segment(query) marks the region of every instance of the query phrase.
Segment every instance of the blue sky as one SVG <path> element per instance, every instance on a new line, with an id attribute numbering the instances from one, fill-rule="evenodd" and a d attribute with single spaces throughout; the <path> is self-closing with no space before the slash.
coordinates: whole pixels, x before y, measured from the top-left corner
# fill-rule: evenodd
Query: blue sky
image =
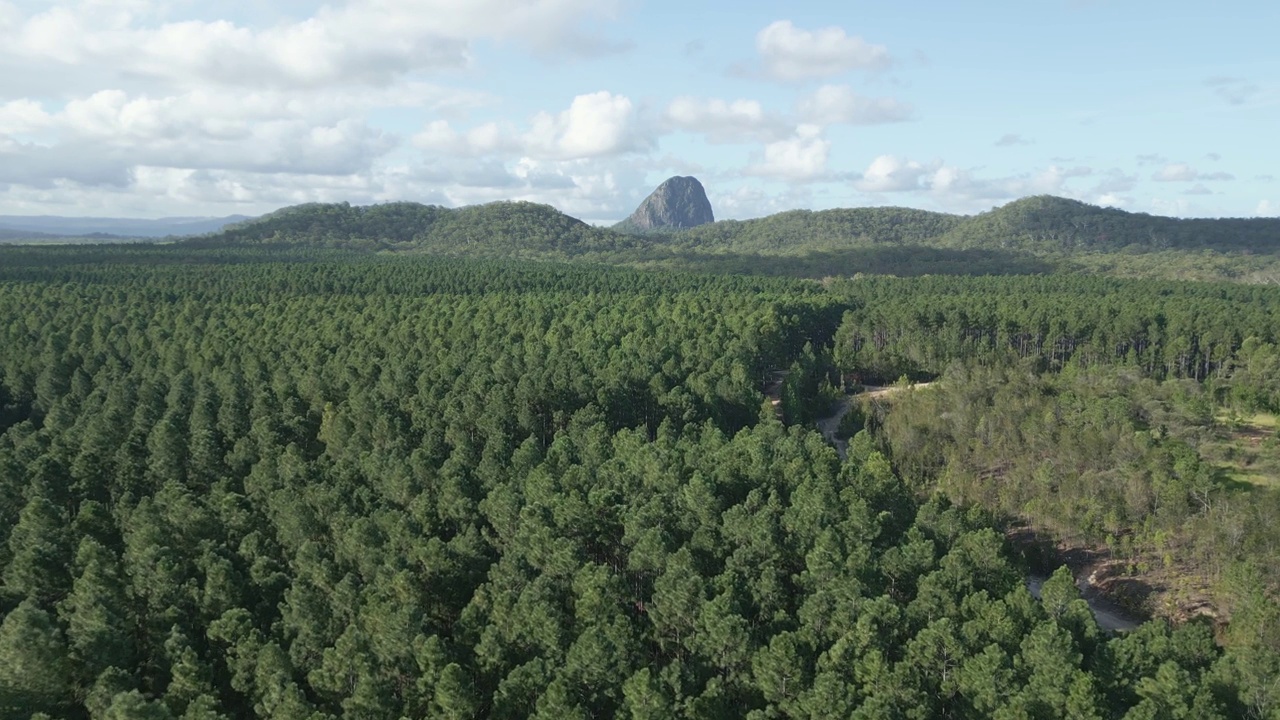
<path id="1" fill-rule="evenodd" d="M 693 174 L 703 180 L 718 216 L 746 218 L 792 208 L 902 205 L 972 214 L 1030 194 L 1050 193 L 1141 212 L 1187 216 L 1280 215 L 1280 55 L 1271 36 L 1280 24 L 1280 3 L 1069 0 L 966 3 L 757 2 L 713 3 L 630 0 L 348 0 L 329 3 L 123 0 L 0 2 L 0 214 L 143 216 L 255 214 L 298 202 L 412 200 L 456 206 L 509 198 L 544 202 L 595 223 L 617 221 L 668 175 Z"/>

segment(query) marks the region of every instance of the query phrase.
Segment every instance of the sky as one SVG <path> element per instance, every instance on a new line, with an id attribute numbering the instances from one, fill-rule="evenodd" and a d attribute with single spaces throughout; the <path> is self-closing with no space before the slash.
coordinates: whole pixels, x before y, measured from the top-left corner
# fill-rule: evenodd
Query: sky
<path id="1" fill-rule="evenodd" d="M 540 201 L 595 224 L 622 220 L 663 178 L 691 174 L 703 181 L 718 218 L 751 218 L 789 209 L 896 205 L 971 214 L 1029 195 L 1052 194 L 1138 212 L 1182 216 L 1280 216 L 1280 2 L 1238 0 L 983 0 L 818 1 L 526 0 L 366 0 L 235 2 L 228 0 L 0 0 L 0 214 L 136 217 L 252 215 L 303 202 L 371 203 L 406 200 L 451 206 L 506 200 Z"/>

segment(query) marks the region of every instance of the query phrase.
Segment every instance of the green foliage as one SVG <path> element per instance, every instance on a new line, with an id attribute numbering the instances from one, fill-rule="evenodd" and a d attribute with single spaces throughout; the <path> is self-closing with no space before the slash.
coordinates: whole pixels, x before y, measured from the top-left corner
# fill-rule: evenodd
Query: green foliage
<path id="1" fill-rule="evenodd" d="M 942 240 L 945 245 L 963 247 L 1009 247 L 1025 249 L 1078 250 L 1144 250 L 1212 248 L 1216 250 L 1273 253 L 1279 249 L 1280 223 L 1270 218 L 1231 219 L 1183 219 L 1128 212 L 1120 209 L 1094 206 L 1079 201 L 1044 195 L 1021 199 L 974 217 L 950 230 Z"/>
<path id="2" fill-rule="evenodd" d="M 28 599 L 6 614 L 0 627 L 0 712 L 4 718 L 24 718 L 36 711 L 57 712 L 59 708 L 71 705 L 71 680 L 67 646 L 62 633 L 52 618 L 33 599 Z"/>
<path id="3" fill-rule="evenodd" d="M 864 430 L 855 435 L 847 462 L 800 422 L 833 396 L 833 368 L 938 371 L 952 347 L 922 353 L 910 340 L 926 337 L 910 289 L 890 282 L 862 288 L 783 281 L 399 256 L 388 258 L 309 249 L 119 249 L 96 265 L 63 250 L 18 250 L 0 270 L 0 386 L 17 417 L 0 433 L 0 504 L 4 590 L 0 598 L 0 711 L 7 717 L 504 717 L 1102 717 L 1234 714 L 1275 707 L 1266 682 L 1275 649 L 1259 643 L 1224 652 L 1195 631 L 1144 629 L 1136 639 L 1106 637 L 1059 578 L 1037 605 L 985 513 L 912 491 L 925 470 L 956 459 L 952 418 L 867 409 L 867 427 L 884 429 L 885 445 Z M 1134 406 L 1076 392 L 1071 379 L 947 374 L 940 391 L 974 401 L 965 417 L 994 428 L 989 409 L 1016 400 L 1032 443 L 1052 402 L 1073 415 L 1050 448 L 1120 438 L 1151 469 L 1149 504 L 1158 519 L 1199 517 L 1204 469 L 1190 442 L 1171 435 L 1138 440 Z M 760 412 L 768 379 L 788 367 L 785 425 Z M 1187 375 L 1203 355 L 1180 362 L 1181 340 L 1168 329 L 1157 355 L 1169 376 Z M 1239 612 L 1269 638 L 1265 581 L 1256 579 Z M 873 311 L 898 350 L 866 356 L 856 344 Z M 308 233 L 307 213 L 362 220 L 351 208 L 329 206 L 276 217 L 289 232 Z M 520 236 L 542 209 L 480 208 Z M 1215 374 L 1228 378 L 1237 347 L 1226 338 L 1208 354 Z M 390 232 L 428 210 L 389 207 L 372 214 Z M 921 292 L 980 295 L 999 289 L 920 281 Z M 1195 415 L 1197 393 L 1169 386 L 1168 403 Z M 472 242 L 445 232 L 453 216 L 437 209 L 431 237 Z M 1160 403 L 1139 403 L 1149 419 L 1178 415 Z M 1048 350 L 1050 363 L 1073 368 L 1078 353 Z M 931 402 L 918 390 L 902 403 Z"/>
<path id="4" fill-rule="evenodd" d="M 1177 219 L 1130 213 L 1055 197 L 1037 195 L 970 217 L 891 207 L 785 212 L 754 220 L 717 222 L 675 232 L 650 231 L 637 234 L 625 222 L 611 230 L 590 227 L 549 207 L 527 203 L 496 203 L 453 210 L 413 203 L 392 203 L 355 208 L 346 203 L 299 205 L 229 227 L 219 233 L 185 243 L 186 247 L 291 246 L 338 248 L 355 251 L 405 251 L 484 258 L 513 257 L 582 261 L 643 267 L 820 278 L 861 273 L 901 275 L 1018 275 L 1084 271 L 1130 277 L 1154 277 L 1275 283 L 1280 274 L 1280 229 L 1274 219 Z"/>

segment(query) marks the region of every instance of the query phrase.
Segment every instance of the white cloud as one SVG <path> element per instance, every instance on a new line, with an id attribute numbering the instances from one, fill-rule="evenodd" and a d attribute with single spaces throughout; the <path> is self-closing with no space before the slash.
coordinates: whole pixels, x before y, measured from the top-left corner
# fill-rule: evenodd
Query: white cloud
<path id="1" fill-rule="evenodd" d="M 11 34 L 0 54 L 56 65 L 110 67 L 121 76 L 139 76 L 195 87 L 221 84 L 239 87 L 330 87 L 347 84 L 383 85 L 413 72 L 435 72 L 463 67 L 471 62 L 471 42 L 480 39 L 507 41 L 546 53 L 605 51 L 617 46 L 583 27 L 592 20 L 615 17 L 621 6 L 617 0 L 349 0 L 345 3 L 323 6 L 309 18 L 258 30 L 225 20 L 190 20 L 147 25 L 135 6 L 101 2 L 62 3 L 16 21 L 9 12 Z"/>
<path id="2" fill-rule="evenodd" d="M 1228 173 L 1222 172 L 1203 173 L 1184 163 L 1172 163 L 1166 165 L 1160 170 L 1153 174 L 1152 179 L 1159 182 L 1189 182 L 1199 180 L 1213 181 L 1222 180 L 1235 180 L 1234 176 Z"/>
<path id="3" fill-rule="evenodd" d="M 1067 167 L 1052 165 L 1039 171 L 1001 177 L 982 177 L 969 169 L 949 165 L 940 160 L 922 162 L 891 155 L 881 155 L 873 160 L 853 186 L 860 191 L 870 193 L 919 192 L 937 206 L 951 210 L 974 211 L 989 207 L 992 202 L 1002 202 L 1030 195 L 1047 194 L 1083 198 L 1082 194 L 1072 189 L 1071 180 L 1092 175 L 1093 169 L 1081 166 Z M 1108 194 L 1096 192 L 1088 198 L 1095 201 Z M 1119 204 L 1119 197 L 1111 195 L 1112 204 Z"/>
<path id="4" fill-rule="evenodd" d="M 537 160 L 525 158 L 513 163 L 496 161 L 477 164 L 472 160 L 406 169 L 387 182 L 381 192 L 390 197 L 437 197 L 440 204 L 456 206 L 503 200 L 520 200 L 550 204 L 575 217 L 591 222 L 611 223 L 620 220 L 632 211 L 651 188 L 645 187 L 649 164 L 642 159 Z"/>
<path id="5" fill-rule="evenodd" d="M 50 118 L 41 105 L 33 100 L 23 98 L 7 102 L 0 106 L 0 136 L 19 136 L 44 129 L 50 122 Z"/>
<path id="6" fill-rule="evenodd" d="M 1168 164 L 1152 176 L 1152 179 L 1161 182 L 1174 182 L 1193 181 L 1198 177 L 1198 173 L 1190 166 L 1184 163 Z"/>
<path id="7" fill-rule="evenodd" d="M 531 118 L 528 129 L 522 132 L 513 126 L 487 123 L 459 133 L 445 120 L 432 121 L 413 137 L 413 144 L 426 152 L 439 155 L 474 157 L 502 154 L 522 154 L 536 159 L 567 160 L 611 156 L 647 149 L 653 142 L 637 120 L 632 102 L 627 97 L 602 91 L 575 97 L 569 108 L 556 114 L 542 112 Z"/>
<path id="8" fill-rule="evenodd" d="M 634 132 L 633 105 L 627 97 L 602 91 L 587 95 L 579 95 L 573 101 L 569 109 L 554 116 L 544 113 L 533 118 L 532 127 L 525 139 L 526 145 L 535 155 L 561 159 L 572 159 L 604 156 L 637 149 L 643 144 Z"/>
<path id="9" fill-rule="evenodd" d="M 1271 217 L 1280 216 L 1280 205 L 1273 203 L 1269 200 L 1264 199 L 1259 202 L 1255 210 L 1255 215 L 1259 217 Z"/>
<path id="10" fill-rule="evenodd" d="M 43 187 L 13 186 L 5 193 L 6 212 L 25 214 L 112 215 L 155 216 L 171 214 L 175 206 L 188 215 L 256 214 L 299 203 L 348 201 L 357 204 L 404 200 L 455 206 L 502 200 L 522 200 L 550 204 L 580 219 L 599 222 L 615 222 L 630 213 L 643 198 L 651 165 L 642 159 L 622 161 L 615 159 L 564 161 L 477 161 L 471 159 L 433 164 L 382 163 L 369 170 L 347 175 L 270 174 L 233 170 L 198 170 L 146 166 L 134 167 L 119 185 L 85 184 L 60 179 Z"/>
<path id="11" fill-rule="evenodd" d="M 771 188 L 767 189 L 752 185 L 740 185 L 730 190 L 720 191 L 714 186 L 708 187 L 708 195 L 718 219 L 744 219 L 760 217 L 798 208 L 812 207 L 814 203 L 812 185 L 790 185 L 780 191 Z"/>
<path id="12" fill-rule="evenodd" d="M 762 161 L 758 162 L 747 169 L 747 174 L 796 181 L 805 181 L 821 179 L 827 176 L 827 162 L 831 143 L 822 136 L 820 127 L 813 125 L 802 125 L 797 127 L 795 137 L 770 143 L 765 146 Z"/>
<path id="13" fill-rule="evenodd" d="M 1069 180 L 1093 175 L 1092 169 L 1078 166 L 1069 168 L 1056 165 L 1051 165 L 1043 170 L 1011 176 L 992 178 L 981 178 L 974 175 L 971 171 L 942 166 L 929 178 L 927 183 L 932 194 L 950 203 L 963 203 L 975 201 L 1010 200 L 1026 196 L 1046 194 L 1052 195 L 1079 196 L 1069 188 Z"/>
<path id="14" fill-rule="evenodd" d="M 881 155 L 874 159 L 854 186 L 865 192 L 901 192 L 921 189 L 921 181 L 928 175 L 942 171 L 940 162 L 927 165 L 890 155 Z M 948 185 L 956 180 L 954 172 L 943 176 L 943 182 Z"/>
<path id="15" fill-rule="evenodd" d="M 682 96 L 674 99 L 667 108 L 663 116 L 669 128 L 701 134 L 711 143 L 734 143 L 768 141 L 776 139 L 788 132 L 786 124 L 779 118 L 766 112 L 758 101 L 741 99 L 730 101 Z"/>
<path id="16" fill-rule="evenodd" d="M 871 98 L 859 95 L 848 85 L 825 85 L 800 101 L 798 111 L 804 122 L 821 125 L 845 124 L 856 125 L 870 125 L 905 121 L 912 115 L 912 106 L 889 97 Z"/>
<path id="17" fill-rule="evenodd" d="M 241 94 L 214 89 L 164 97 L 132 96 L 120 90 L 104 90 L 68 102 L 60 111 L 50 113 L 32 102 L 12 102 L 0 108 L 0 134 L 8 136 L 0 177 L 7 181 L 46 186 L 59 179 L 117 184 L 136 167 L 145 166 L 191 169 L 221 169 L 259 172 L 343 175 L 362 170 L 396 146 L 397 138 L 351 115 L 346 105 L 357 99 L 391 101 L 383 91 L 358 92 L 342 101 L 313 95 L 294 95 L 268 91 Z M 423 95 L 401 90 L 404 100 L 425 99 Z M 81 171 L 65 158 L 79 158 L 88 171 Z M 18 142 L 24 134 L 39 137 L 39 142 Z"/>
<path id="18" fill-rule="evenodd" d="M 772 23 L 757 34 L 756 43 L 766 74 L 776 80 L 795 81 L 838 75 L 855 69 L 876 70 L 886 69 L 893 61 L 886 46 L 870 44 L 860 37 L 848 35 L 844 29 L 832 26 L 811 31 L 798 28 L 788 19 Z"/>

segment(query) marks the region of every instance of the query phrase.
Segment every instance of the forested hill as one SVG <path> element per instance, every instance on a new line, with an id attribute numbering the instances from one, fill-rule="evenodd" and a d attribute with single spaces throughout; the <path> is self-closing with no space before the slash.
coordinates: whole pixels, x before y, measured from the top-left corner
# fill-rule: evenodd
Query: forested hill
<path id="1" fill-rule="evenodd" d="M 1100 207 L 1073 200 L 1050 196 L 1035 196 L 1016 201 L 994 210 L 965 219 L 939 240 L 941 244 L 953 247 L 1014 248 L 1029 250 L 1106 252 L 1126 249 L 1153 250 L 1171 249 L 1269 253 L 1280 251 L 1280 218 L 1183 219 L 1128 212 L 1119 209 Z"/>
<path id="2" fill-rule="evenodd" d="M 820 250 L 883 244 L 910 245 L 935 245 L 940 237 L 962 225 L 966 221 L 965 217 L 899 207 L 878 207 L 819 211 L 797 210 L 784 212 L 759 219 L 743 221 L 723 221 L 683 231 L 672 238 L 673 243 L 683 246 L 761 252 L 784 252 L 808 249 Z"/>
<path id="3" fill-rule="evenodd" d="M 1280 219 L 1180 219 L 1131 213 L 1050 196 L 1026 198 L 972 217 L 897 207 L 789 211 L 754 220 L 714 222 L 690 229 L 630 235 L 585 223 L 546 205 L 523 202 L 499 202 L 455 209 L 405 202 L 360 207 L 346 203 L 298 205 L 186 242 L 192 245 L 210 247 L 281 245 L 340 248 L 364 251 L 404 251 L 452 256 L 583 261 L 654 268 L 686 268 L 716 272 L 785 275 L 816 278 L 859 274 L 1038 274 L 1078 271 L 1132 277 L 1275 283 L 1280 276 Z"/>
<path id="4" fill-rule="evenodd" d="M 897 207 L 789 211 L 754 220 L 716 222 L 650 239 L 646 242 L 589 225 L 545 205 L 523 202 L 500 202 L 454 209 L 408 202 L 361 206 L 315 203 L 289 207 L 202 238 L 199 242 L 262 243 L 280 242 L 354 246 L 411 247 L 457 253 L 499 254 L 523 250 L 560 251 L 570 253 L 659 245 L 690 249 L 775 253 L 781 254 L 885 245 L 911 245 L 941 248 L 1012 249 L 1042 252 L 1102 252 L 1173 249 L 1265 253 L 1280 251 L 1280 218 L 1183 219 L 1128 212 L 1052 196 L 1034 196 L 971 217 Z"/>
<path id="5" fill-rule="evenodd" d="M 1280 251 L 1280 219 L 1183 219 L 1128 212 L 1053 196 L 1034 196 L 973 216 L 951 215 L 907 208 L 889 207 L 785 212 L 750 221 L 724 221 L 681 232 L 672 238 L 680 246 L 764 252 L 793 252 L 797 250 L 829 250 L 881 245 L 920 245 L 937 248 L 1006 249 L 1052 253 L 1181 250 L 1270 253 Z"/>
<path id="6" fill-rule="evenodd" d="M 546 205 L 523 202 L 500 202 L 454 209 L 409 202 L 354 206 L 348 203 L 326 204 L 313 203 L 289 207 L 189 242 L 196 245 L 299 244 L 374 249 L 426 250 L 438 254 L 480 256 L 574 255 L 589 251 L 610 250 L 631 245 L 635 240 L 594 227 Z"/>

